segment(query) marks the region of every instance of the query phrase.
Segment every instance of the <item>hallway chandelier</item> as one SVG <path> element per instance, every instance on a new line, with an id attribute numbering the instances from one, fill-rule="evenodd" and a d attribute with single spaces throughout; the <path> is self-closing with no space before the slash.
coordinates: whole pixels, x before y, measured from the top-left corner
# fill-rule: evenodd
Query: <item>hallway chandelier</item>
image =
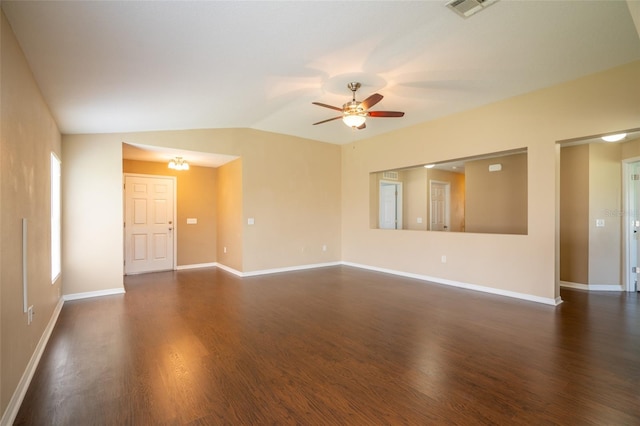
<path id="1" fill-rule="evenodd" d="M 168 168 L 179 171 L 182 170 L 189 170 L 189 164 L 181 157 L 176 157 L 170 161 L 168 165 Z"/>

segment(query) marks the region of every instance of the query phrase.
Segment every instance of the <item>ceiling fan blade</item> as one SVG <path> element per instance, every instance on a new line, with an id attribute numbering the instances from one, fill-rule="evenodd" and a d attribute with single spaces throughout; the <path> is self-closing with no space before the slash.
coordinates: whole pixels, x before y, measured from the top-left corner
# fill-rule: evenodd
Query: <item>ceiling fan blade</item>
<path id="1" fill-rule="evenodd" d="M 344 110 L 341 108 L 337 107 L 322 103 L 316 102 L 312 102 L 312 104 L 335 110 L 342 112 Z"/>
<path id="2" fill-rule="evenodd" d="M 404 112 L 392 111 L 370 111 L 369 110 L 368 115 L 372 117 L 402 117 L 404 116 Z"/>
<path id="3" fill-rule="evenodd" d="M 327 122 L 335 120 L 340 119 L 343 117 L 341 116 L 337 116 L 339 117 L 335 117 L 318 122 L 312 124 L 315 125 L 322 124 Z"/>
<path id="4" fill-rule="evenodd" d="M 383 99 L 383 96 L 379 94 L 375 93 L 370 96 L 363 101 L 362 100 L 361 107 L 366 110 L 367 110 L 379 102 Z"/>
<path id="5" fill-rule="evenodd" d="M 363 123 L 363 124 L 357 127 L 356 128 L 356 129 L 361 130 L 365 128 L 366 128 L 366 123 Z"/>

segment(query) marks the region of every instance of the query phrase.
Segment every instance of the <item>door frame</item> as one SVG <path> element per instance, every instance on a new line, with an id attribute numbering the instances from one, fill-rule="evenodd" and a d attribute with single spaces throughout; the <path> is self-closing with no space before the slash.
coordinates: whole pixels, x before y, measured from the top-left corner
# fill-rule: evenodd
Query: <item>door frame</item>
<path id="1" fill-rule="evenodd" d="M 432 200 L 432 186 L 435 182 L 435 184 L 440 184 L 445 186 L 445 227 L 447 228 L 442 231 L 449 232 L 450 230 L 450 198 L 451 182 L 435 180 L 429 179 L 429 195 L 428 199 L 429 207 L 429 222 L 428 227 L 431 232 L 432 230 L 433 207 Z"/>
<path id="2" fill-rule="evenodd" d="M 381 180 L 380 179 L 378 187 L 378 229 L 403 229 L 403 184 L 401 181 Z M 391 185 L 395 186 L 396 190 L 396 215 L 395 228 L 381 228 L 382 199 L 381 195 L 382 191 L 382 187 L 386 185 Z"/>
<path id="3" fill-rule="evenodd" d="M 634 185 L 630 185 L 632 172 L 632 164 L 640 162 L 640 157 L 634 157 L 622 160 L 622 179 L 623 209 L 621 213 L 623 225 L 622 229 L 623 235 L 623 253 L 622 266 L 623 270 L 622 277 L 624 290 L 630 292 L 638 290 L 635 284 L 639 275 L 632 272 L 632 267 L 640 265 L 636 265 L 637 261 L 638 249 L 639 241 L 633 238 L 633 227 L 631 221 L 637 214 L 635 207 L 636 201 L 632 190 Z"/>
<path id="4" fill-rule="evenodd" d="M 177 270 L 177 247 L 178 231 L 177 208 L 177 177 L 174 176 L 134 173 L 123 173 L 123 177 L 122 186 L 123 190 L 122 194 L 123 198 L 123 245 L 122 249 L 123 269 L 123 275 L 126 275 L 125 267 L 126 255 L 126 229 L 125 225 L 126 221 L 126 194 L 125 185 L 127 177 L 162 178 L 169 179 L 173 181 L 174 188 L 173 195 L 173 242 L 172 246 L 173 254 L 172 270 Z"/>

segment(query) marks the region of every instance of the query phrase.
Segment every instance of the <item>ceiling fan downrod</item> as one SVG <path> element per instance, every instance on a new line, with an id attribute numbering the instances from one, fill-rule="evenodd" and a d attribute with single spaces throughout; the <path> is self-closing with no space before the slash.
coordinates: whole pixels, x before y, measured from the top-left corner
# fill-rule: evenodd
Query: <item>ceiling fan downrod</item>
<path id="1" fill-rule="evenodd" d="M 352 101 L 355 102 L 356 100 L 355 96 L 356 92 L 361 86 L 362 85 L 358 82 L 349 82 L 347 86 L 352 92 L 353 96 Z"/>

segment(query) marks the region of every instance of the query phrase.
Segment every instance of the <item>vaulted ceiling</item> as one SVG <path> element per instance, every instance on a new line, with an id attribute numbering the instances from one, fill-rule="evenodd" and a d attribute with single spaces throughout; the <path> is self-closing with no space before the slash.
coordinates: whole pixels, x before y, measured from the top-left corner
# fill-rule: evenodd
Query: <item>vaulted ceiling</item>
<path id="1" fill-rule="evenodd" d="M 246 127 L 340 144 L 351 142 L 573 79 L 640 59 L 640 36 L 632 17 L 638 10 L 638 1 L 499 1 L 465 20 L 445 6 L 446 1 L 346 1 L 262 2 L 217 1 L 4 1 L 1 5 L 17 37 L 44 96 L 63 133 L 96 133 L 178 129 Z M 339 106 L 351 99 L 347 83 L 353 81 L 363 83 L 358 95 L 360 100 L 377 91 L 385 97 L 374 109 L 405 111 L 404 118 L 370 118 L 365 130 L 351 130 L 338 120 L 316 126 L 311 124 L 336 115 L 336 111 L 312 105 L 313 101 Z"/>

